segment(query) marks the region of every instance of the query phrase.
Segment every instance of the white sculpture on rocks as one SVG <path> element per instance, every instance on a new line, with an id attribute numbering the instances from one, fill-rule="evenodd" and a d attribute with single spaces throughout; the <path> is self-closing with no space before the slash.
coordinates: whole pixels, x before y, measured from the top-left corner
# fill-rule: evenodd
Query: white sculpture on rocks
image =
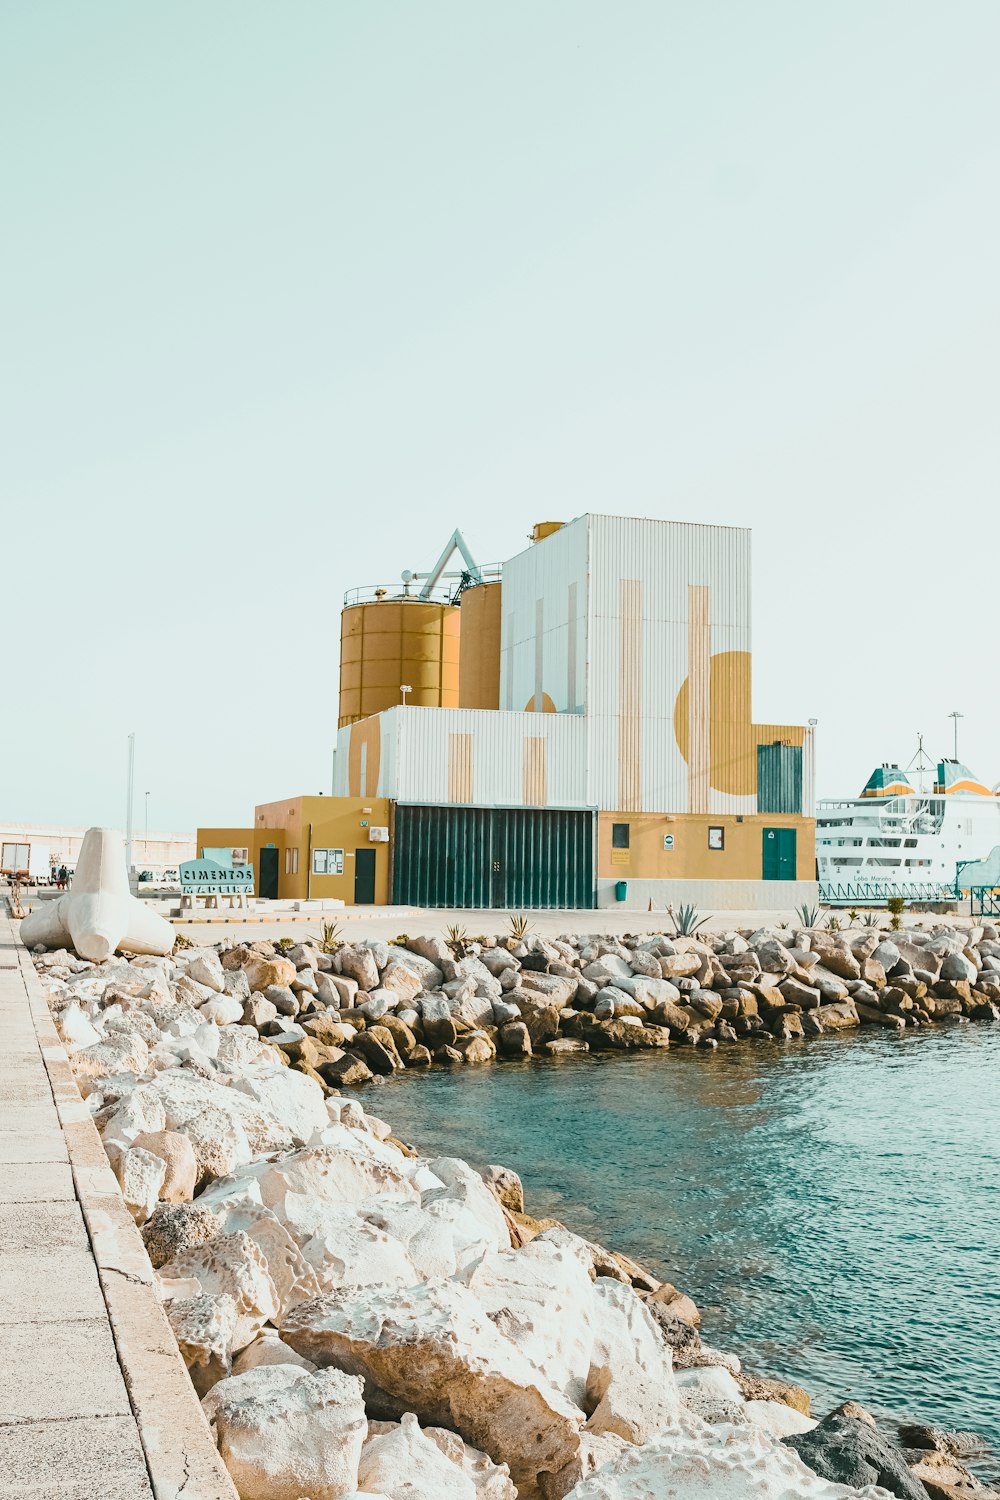
<path id="1" fill-rule="evenodd" d="M 86 832 L 68 893 L 32 912 L 21 921 L 21 937 L 28 948 L 40 943 L 50 948 L 71 947 L 84 959 L 101 963 L 119 949 L 135 954 L 169 955 L 174 945 L 174 932 L 166 920 L 130 893 L 122 837 L 111 829 L 91 828 Z"/>

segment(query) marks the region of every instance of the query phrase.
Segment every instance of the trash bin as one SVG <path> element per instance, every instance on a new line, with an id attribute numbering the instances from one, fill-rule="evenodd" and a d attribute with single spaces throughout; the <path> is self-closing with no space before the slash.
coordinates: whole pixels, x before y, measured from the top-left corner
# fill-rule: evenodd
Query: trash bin
<path id="1" fill-rule="evenodd" d="M 617 901 L 621 902 L 625 901 L 627 894 L 627 882 L 623 880 L 616 882 L 615 889 L 615 897 Z"/>

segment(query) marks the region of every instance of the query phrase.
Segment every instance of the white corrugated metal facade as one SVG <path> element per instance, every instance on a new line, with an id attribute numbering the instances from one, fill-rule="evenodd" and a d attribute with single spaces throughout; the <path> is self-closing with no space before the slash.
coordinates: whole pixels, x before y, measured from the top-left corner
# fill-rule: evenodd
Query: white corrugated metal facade
<path id="1" fill-rule="evenodd" d="M 334 791 L 342 795 L 380 795 L 406 802 L 511 806 L 591 807 L 614 811 L 744 815 L 756 813 L 757 728 L 765 728 L 761 743 L 782 738 L 782 726 L 753 726 L 750 699 L 751 601 L 750 532 L 745 529 L 585 514 L 511 559 L 503 568 L 499 711 L 405 707 L 388 711 L 339 736 Z M 813 733 L 798 731 L 789 742 L 802 744 L 803 813 L 812 815 Z"/>

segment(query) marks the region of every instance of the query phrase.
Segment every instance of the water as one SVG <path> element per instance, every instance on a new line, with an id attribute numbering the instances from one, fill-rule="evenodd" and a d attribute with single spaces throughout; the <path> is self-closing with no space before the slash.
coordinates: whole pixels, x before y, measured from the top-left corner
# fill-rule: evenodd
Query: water
<path id="1" fill-rule="evenodd" d="M 363 1101 L 423 1152 L 512 1165 L 523 1178 L 529 1212 L 556 1217 L 586 1236 L 627 1252 L 691 1295 L 702 1310 L 705 1341 L 739 1352 L 748 1368 L 797 1380 L 809 1390 L 819 1413 L 850 1396 L 886 1418 L 912 1417 L 982 1433 L 1000 1453 L 1000 1028 L 972 1026 L 898 1037 L 871 1031 L 799 1045 L 743 1044 L 708 1053 L 610 1055 L 397 1076 Z"/>

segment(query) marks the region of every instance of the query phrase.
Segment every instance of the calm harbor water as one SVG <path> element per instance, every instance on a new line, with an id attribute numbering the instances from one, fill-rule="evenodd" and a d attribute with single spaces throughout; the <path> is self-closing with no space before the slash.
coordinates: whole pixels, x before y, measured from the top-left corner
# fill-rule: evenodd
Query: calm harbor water
<path id="1" fill-rule="evenodd" d="M 1000 1450 L 1000 1028 L 976 1025 L 898 1037 L 871 1031 L 804 1044 L 743 1044 L 707 1054 L 679 1048 L 669 1054 L 621 1055 L 399 1075 L 363 1101 L 423 1152 L 511 1165 L 522 1175 L 530 1212 L 556 1217 L 586 1236 L 632 1254 L 694 1297 L 702 1311 L 705 1341 L 737 1351 L 749 1368 L 798 1380 L 810 1391 L 819 1414 L 849 1396 L 889 1419 L 909 1416 L 982 1433 Z"/>

